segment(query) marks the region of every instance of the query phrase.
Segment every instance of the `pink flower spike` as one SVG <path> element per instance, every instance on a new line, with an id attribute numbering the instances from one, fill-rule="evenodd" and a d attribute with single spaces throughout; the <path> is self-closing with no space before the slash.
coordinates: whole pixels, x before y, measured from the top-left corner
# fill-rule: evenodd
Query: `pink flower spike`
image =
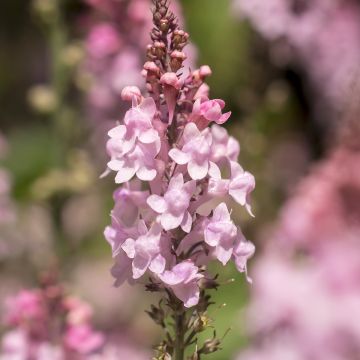
<path id="1" fill-rule="evenodd" d="M 190 261 L 185 261 L 174 266 L 170 271 L 166 271 L 162 274 L 159 275 L 160 280 L 170 287 L 174 292 L 174 293 L 180 300 L 184 302 L 184 306 L 188 308 L 197 305 L 199 298 L 200 293 L 199 289 L 198 282 L 204 276 L 201 274 L 199 274 L 199 269 Z"/>
<path id="2" fill-rule="evenodd" d="M 178 78 L 176 74 L 172 72 L 168 72 L 161 76 L 160 83 L 163 85 L 164 95 L 168 107 L 169 115 L 169 124 L 171 124 L 173 119 L 175 109 L 177 100 L 178 99 L 179 91 L 181 88 L 181 82 Z"/>
<path id="3" fill-rule="evenodd" d="M 163 197 L 156 195 L 151 195 L 147 200 L 148 205 L 156 212 L 160 214 L 160 222 L 165 231 L 177 228 L 178 226 L 182 227 L 184 231 L 189 232 L 191 227 L 191 217 L 187 210 L 189 206 L 191 198 L 195 191 L 196 186 L 196 182 L 192 180 L 184 184 L 183 174 L 178 174 L 171 179 L 167 190 Z"/>

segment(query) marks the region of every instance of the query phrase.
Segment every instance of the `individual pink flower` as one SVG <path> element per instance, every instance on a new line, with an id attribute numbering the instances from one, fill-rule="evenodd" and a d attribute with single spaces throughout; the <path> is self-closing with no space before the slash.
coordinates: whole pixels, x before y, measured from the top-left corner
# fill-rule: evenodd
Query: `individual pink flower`
<path id="1" fill-rule="evenodd" d="M 138 224 L 138 236 L 136 239 L 128 238 L 122 245 L 122 249 L 132 261 L 132 270 L 133 278 L 137 279 L 144 275 L 148 268 L 154 273 L 159 274 L 163 272 L 166 264 L 166 260 L 162 254 L 161 243 L 161 234 L 162 230 L 160 224 L 156 223 L 149 229 L 147 227 L 144 221 L 140 220 Z"/>
<path id="2" fill-rule="evenodd" d="M 188 123 L 185 127 L 182 139 L 183 145 L 181 150 L 176 148 L 174 148 L 169 151 L 169 155 L 177 164 L 182 165 L 187 164 L 187 169 L 190 176 L 193 180 L 201 180 L 207 176 L 209 169 L 209 163 L 211 156 L 211 150 L 212 138 L 209 129 L 199 130 L 195 123 Z"/>
<path id="3" fill-rule="evenodd" d="M 207 222 L 204 230 L 204 234 L 205 242 L 210 246 L 214 248 L 214 253 L 217 259 L 224 265 L 230 260 L 233 254 L 233 250 L 237 233 L 237 229 L 231 219 L 230 214 L 227 207 L 225 203 L 221 203 L 214 210 L 212 218 Z"/>
<path id="4" fill-rule="evenodd" d="M 246 239 L 239 228 L 237 230 L 237 235 L 235 240 L 235 244 L 233 250 L 233 256 L 236 268 L 240 273 L 245 273 L 247 278 L 248 282 L 252 283 L 252 279 L 247 275 L 247 261 L 253 256 L 255 252 L 255 248 L 254 244 Z"/>
<path id="5" fill-rule="evenodd" d="M 147 205 L 146 201 L 149 195 L 149 191 L 141 191 L 141 183 L 136 180 L 133 180 L 120 188 L 114 192 L 115 207 L 112 211 L 112 217 L 118 222 L 124 226 L 132 227 L 138 219 L 140 214 L 145 215 L 145 209 Z"/>
<path id="6" fill-rule="evenodd" d="M 83 324 L 69 327 L 65 334 L 64 339 L 65 344 L 69 349 L 77 352 L 81 354 L 88 354 L 98 349 L 102 346 L 104 342 L 104 338 L 102 334 L 93 330 L 88 324 Z"/>
<path id="7" fill-rule="evenodd" d="M 47 315 L 44 306 L 43 300 L 40 291 L 22 290 L 18 295 L 13 298 L 8 299 L 7 303 L 6 322 L 11 325 L 18 325 L 22 323 L 31 322 L 40 322 L 44 321 Z"/>
<path id="8" fill-rule="evenodd" d="M 116 30 L 112 25 L 105 23 L 99 24 L 92 28 L 90 33 L 88 37 L 86 47 L 91 56 L 101 58 L 108 56 L 115 53 L 119 50 L 121 43 L 119 36 Z"/>
<path id="9" fill-rule="evenodd" d="M 200 294 L 198 282 L 204 276 L 199 273 L 199 269 L 190 261 L 185 261 L 176 265 L 170 270 L 165 271 L 163 274 L 159 275 L 159 277 L 166 285 L 170 286 L 174 293 L 180 300 L 184 302 L 184 307 L 190 307 L 194 306 L 198 303 Z"/>
<path id="10" fill-rule="evenodd" d="M 184 176 L 180 173 L 171 179 L 167 190 L 163 197 L 156 195 L 151 195 L 147 200 L 148 205 L 156 212 L 160 214 L 160 222 L 165 231 L 170 230 L 181 226 L 184 231 L 187 232 L 191 231 L 192 220 L 191 216 L 187 209 L 188 209 L 191 197 L 194 193 L 196 186 L 196 182 L 192 180 L 184 184 Z"/>
<path id="11" fill-rule="evenodd" d="M 226 129 L 215 124 L 211 128 L 212 141 L 211 150 L 211 160 L 216 163 L 220 162 L 224 159 L 236 162 L 238 158 L 240 152 L 240 148 L 239 143 L 235 138 L 229 135 Z"/>
<path id="12" fill-rule="evenodd" d="M 220 170 L 216 164 L 212 163 L 211 164 L 209 186 L 208 191 L 210 195 L 218 196 L 222 196 L 229 195 L 238 203 L 246 208 L 249 214 L 253 216 L 251 209 L 250 202 L 250 193 L 254 190 L 255 186 L 255 180 L 252 174 L 243 170 L 241 166 L 237 162 L 230 161 L 231 176 L 230 179 L 222 179 Z"/>
<path id="13" fill-rule="evenodd" d="M 201 99 L 197 99 L 194 104 L 192 112 L 188 120 L 195 123 L 199 129 L 203 129 L 207 127 L 211 122 L 215 122 L 218 124 L 222 124 L 226 122 L 231 116 L 231 112 L 228 112 L 222 115 L 222 110 L 225 106 L 225 102 L 221 99 L 209 100 L 202 101 Z"/>

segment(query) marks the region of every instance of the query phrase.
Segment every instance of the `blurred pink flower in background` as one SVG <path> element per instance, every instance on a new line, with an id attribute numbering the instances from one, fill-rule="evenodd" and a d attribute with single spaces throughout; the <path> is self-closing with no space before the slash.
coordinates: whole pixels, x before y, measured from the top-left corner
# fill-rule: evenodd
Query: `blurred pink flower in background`
<path id="1" fill-rule="evenodd" d="M 248 310 L 249 330 L 257 341 L 255 346 L 239 355 L 238 360 L 250 360 L 275 359 L 280 360 L 323 359 L 338 360 L 342 359 L 355 360 L 360 358 L 360 325 L 355 319 L 360 318 L 360 200 L 360 152 L 358 148 L 340 145 L 324 160 L 314 168 L 310 175 L 301 182 L 294 196 L 288 200 L 282 210 L 279 222 L 269 240 L 264 254 L 258 261 L 254 269 L 254 281 L 253 298 Z"/>
<path id="2" fill-rule="evenodd" d="M 323 113 L 321 119 L 328 124 L 329 120 L 326 115 L 337 121 L 337 115 L 344 112 L 360 80 L 360 5 L 358 1 L 352 0 L 266 0 L 233 0 L 234 11 L 242 17 L 250 19 L 251 23 L 263 37 L 271 42 L 272 48 L 271 56 L 275 64 L 282 66 L 291 63 L 302 66 L 307 74 L 315 92 L 318 104 Z"/>

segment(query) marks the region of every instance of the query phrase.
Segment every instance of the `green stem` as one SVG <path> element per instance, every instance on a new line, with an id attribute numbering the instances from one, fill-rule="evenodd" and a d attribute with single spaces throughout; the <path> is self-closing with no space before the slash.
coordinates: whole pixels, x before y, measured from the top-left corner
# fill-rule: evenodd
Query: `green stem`
<path id="1" fill-rule="evenodd" d="M 184 360 L 185 350 L 186 345 L 185 343 L 186 323 L 186 315 L 185 311 L 182 310 L 180 313 L 175 316 L 175 346 L 174 350 L 175 360 Z"/>

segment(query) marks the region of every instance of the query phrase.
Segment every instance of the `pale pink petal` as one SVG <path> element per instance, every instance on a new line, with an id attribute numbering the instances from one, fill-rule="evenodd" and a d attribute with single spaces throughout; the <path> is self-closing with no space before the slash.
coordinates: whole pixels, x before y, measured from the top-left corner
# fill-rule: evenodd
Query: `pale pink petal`
<path id="1" fill-rule="evenodd" d="M 135 175 L 136 169 L 134 168 L 128 167 L 124 167 L 118 171 L 117 174 L 115 178 L 115 181 L 118 185 L 119 184 L 129 181 Z"/>
<path id="2" fill-rule="evenodd" d="M 187 211 L 184 216 L 182 223 L 181 222 L 181 227 L 184 232 L 189 233 L 191 231 L 192 223 L 192 219 L 190 213 Z"/>
<path id="3" fill-rule="evenodd" d="M 182 214 L 178 215 L 178 216 L 170 214 L 171 213 L 163 213 L 160 218 L 161 222 L 161 224 L 166 231 L 179 227 L 182 222 L 184 215 Z"/>
<path id="4" fill-rule="evenodd" d="M 132 267 L 133 277 L 135 279 L 139 279 L 140 277 L 144 275 L 150 264 L 150 260 L 151 261 L 150 257 L 144 257 L 142 256 L 136 255 L 132 263 Z"/>
<path id="5" fill-rule="evenodd" d="M 220 246 L 218 246 L 215 250 L 215 255 L 216 257 L 222 264 L 224 266 L 228 263 L 232 256 L 233 249 L 231 248 L 227 249 Z"/>
<path id="6" fill-rule="evenodd" d="M 169 151 L 169 155 L 171 159 L 175 161 L 177 164 L 182 165 L 186 164 L 190 161 L 191 157 L 190 154 L 188 154 L 178 149 L 174 148 Z"/>
<path id="7" fill-rule="evenodd" d="M 209 176 L 212 178 L 221 180 L 221 173 L 220 169 L 214 162 L 210 161 L 209 164 Z"/>
<path id="8" fill-rule="evenodd" d="M 124 161 L 122 160 L 117 160 L 116 159 L 109 161 L 107 164 L 108 168 L 114 171 L 119 171 L 123 169 L 124 165 Z"/>
<path id="9" fill-rule="evenodd" d="M 203 162 L 205 163 L 199 164 L 195 162 L 196 161 L 191 160 L 188 165 L 188 170 L 190 177 L 194 180 L 200 180 L 205 178 L 208 172 L 209 165 L 208 161 Z"/>
<path id="10" fill-rule="evenodd" d="M 129 258 L 133 259 L 135 256 L 135 240 L 134 240 L 130 238 L 123 243 L 121 247 L 127 255 Z"/>
<path id="11" fill-rule="evenodd" d="M 151 97 L 147 97 L 149 98 L 145 98 L 141 103 L 139 107 L 144 113 L 152 119 L 157 111 L 155 102 L 153 98 Z"/>
<path id="12" fill-rule="evenodd" d="M 169 185 L 168 190 L 179 189 L 180 189 L 184 186 L 184 182 L 183 175 L 180 173 L 171 178 Z"/>
<path id="13" fill-rule="evenodd" d="M 200 292 L 197 283 L 190 283 L 183 285 L 179 285 L 173 288 L 173 290 L 175 294 L 180 300 L 184 302 L 184 306 L 188 308 L 189 308 L 198 304 Z"/>
<path id="14" fill-rule="evenodd" d="M 194 138 L 198 137 L 200 136 L 200 132 L 196 125 L 193 123 L 188 123 L 185 127 L 183 135 L 183 137 L 185 144 Z"/>
<path id="15" fill-rule="evenodd" d="M 223 114 L 219 119 L 215 120 L 217 124 L 224 124 L 230 117 L 232 113 L 230 112 L 226 112 L 228 113 Z"/>
<path id="16" fill-rule="evenodd" d="M 156 212 L 161 214 L 165 212 L 167 210 L 167 206 L 165 201 L 164 198 L 157 195 L 151 195 L 147 200 L 147 204 Z"/>
<path id="17" fill-rule="evenodd" d="M 159 140 L 159 136 L 158 132 L 154 129 L 148 129 L 140 134 L 139 139 L 141 142 L 145 144 L 149 144 Z"/>
<path id="18" fill-rule="evenodd" d="M 126 133 L 126 126 L 122 125 L 120 125 L 116 127 L 111 129 L 108 133 L 109 137 L 119 139 L 125 138 L 124 137 Z"/>
<path id="19" fill-rule="evenodd" d="M 139 169 L 136 173 L 137 177 L 141 180 L 146 181 L 151 181 L 156 177 L 157 171 L 154 169 L 150 169 L 144 166 L 143 166 L 139 168 Z"/>
<path id="20" fill-rule="evenodd" d="M 149 268 L 152 272 L 156 274 L 160 274 L 164 272 L 166 264 L 166 261 L 164 257 L 160 254 L 158 254 L 151 262 Z"/>
<path id="21" fill-rule="evenodd" d="M 218 205 L 214 211 L 213 218 L 213 220 L 220 221 L 230 221 L 231 219 L 230 213 L 225 203 L 222 203 Z"/>

